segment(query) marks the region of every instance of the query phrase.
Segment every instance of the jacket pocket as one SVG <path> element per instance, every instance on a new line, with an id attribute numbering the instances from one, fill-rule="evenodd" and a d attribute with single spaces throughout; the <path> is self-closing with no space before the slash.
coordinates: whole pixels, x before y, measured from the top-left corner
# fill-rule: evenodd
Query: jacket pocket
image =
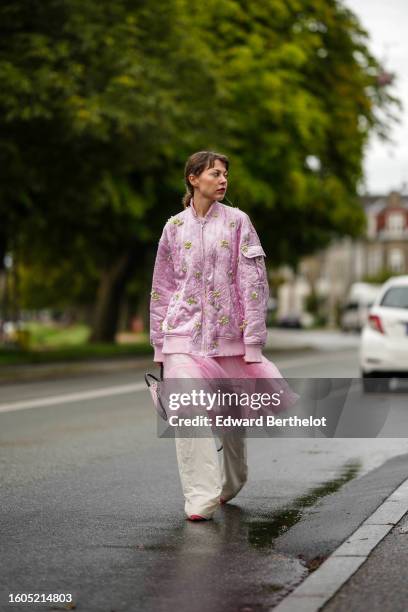
<path id="1" fill-rule="evenodd" d="M 242 249 L 242 253 L 246 258 L 250 260 L 254 259 L 259 281 L 261 283 L 265 282 L 266 278 L 266 272 L 264 260 L 263 261 L 262 257 L 267 257 L 261 245 L 252 245 Z"/>

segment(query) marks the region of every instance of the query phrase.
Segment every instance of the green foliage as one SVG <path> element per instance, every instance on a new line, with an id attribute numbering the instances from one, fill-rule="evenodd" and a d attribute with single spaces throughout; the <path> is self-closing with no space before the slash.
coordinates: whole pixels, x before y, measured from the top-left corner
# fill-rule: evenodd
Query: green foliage
<path id="1" fill-rule="evenodd" d="M 74 251 L 74 255 L 70 258 L 64 258 L 60 257 L 53 262 L 43 262 L 37 259 L 31 263 L 22 263 L 19 267 L 19 287 L 20 307 L 30 309 L 43 309 L 51 305 L 57 308 L 64 309 L 72 304 L 83 305 L 92 303 L 98 286 L 98 274 L 90 257 L 84 251 L 82 259 L 77 257 L 79 251 Z"/>
<path id="2" fill-rule="evenodd" d="M 2 44 L 0 51 L 0 163 L 7 180 L 0 185 L 0 257 L 6 249 L 17 249 L 25 267 L 23 287 L 28 302 L 36 303 L 93 300 L 99 276 L 122 254 L 132 254 L 140 281 L 132 282 L 133 288 L 148 284 L 154 252 L 164 221 L 181 206 L 183 165 L 194 150 L 215 149 L 227 153 L 231 159 L 229 199 L 252 215 L 272 264 L 296 263 L 302 255 L 323 247 L 333 236 L 359 234 L 365 221 L 356 193 L 362 177 L 362 156 L 369 134 L 374 130 L 384 138 L 398 103 L 376 80 L 381 67 L 367 49 L 367 36 L 356 18 L 339 0 L 209 0 L 205 3 L 183 0 L 114 0 L 50 0 L 34 3 L 28 0 L 6 0 L 1 4 Z"/>
<path id="3" fill-rule="evenodd" d="M 333 237 L 344 234 L 358 236 L 364 225 L 364 215 L 357 197 L 357 187 L 362 177 L 362 156 L 369 132 L 374 129 L 383 136 L 394 117 L 389 111 L 380 122 L 377 112 L 379 106 L 388 111 L 397 101 L 377 85 L 377 76 L 381 68 L 366 47 L 366 34 L 353 14 L 338 1 L 319 0 L 283 2 L 276 0 L 266 4 L 262 2 L 227 3 L 230 9 L 227 45 L 218 32 L 224 29 L 223 15 L 212 22 L 213 44 L 219 58 L 225 118 L 223 140 L 234 161 L 231 174 L 233 178 L 232 193 L 238 204 L 251 211 L 262 234 L 267 237 L 266 246 L 273 262 L 296 262 L 301 255 L 323 247 Z M 310 156 L 318 163 L 310 167 Z M 240 11 L 231 10 L 238 3 Z"/>
<path id="4" fill-rule="evenodd" d="M 64 327 L 57 325 L 48 325 L 32 321 L 26 324 L 24 328 L 30 332 L 30 348 L 35 349 L 43 348 L 50 349 L 80 345 L 86 343 L 90 332 L 89 327 L 82 324 Z"/>
<path id="5" fill-rule="evenodd" d="M 386 282 L 389 278 L 402 275 L 402 273 L 396 273 L 391 270 L 387 268 L 383 268 L 378 274 L 372 275 L 367 275 L 363 277 L 362 282 L 370 283 L 375 284 L 382 284 Z"/>
<path id="6" fill-rule="evenodd" d="M 308 295 L 306 296 L 305 301 L 305 308 L 308 313 L 316 315 L 319 314 L 321 307 L 324 303 L 325 298 L 323 298 L 313 291 Z"/>

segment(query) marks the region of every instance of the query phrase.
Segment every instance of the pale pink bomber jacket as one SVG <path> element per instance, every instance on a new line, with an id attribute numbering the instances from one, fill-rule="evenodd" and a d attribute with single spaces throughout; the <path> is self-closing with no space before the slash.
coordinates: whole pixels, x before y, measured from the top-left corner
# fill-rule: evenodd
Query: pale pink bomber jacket
<path id="1" fill-rule="evenodd" d="M 150 341 L 155 350 L 154 362 L 163 362 L 163 354 L 184 353 L 205 356 L 223 356 L 244 355 L 244 359 L 249 362 L 261 361 L 267 333 L 265 321 L 269 289 L 264 259 L 265 255 L 256 232 L 247 214 L 238 208 L 229 206 L 217 201 L 213 202 L 204 218 L 198 217 L 192 200 L 190 206 L 169 219 L 165 225 L 158 246 L 153 275 L 150 308 Z"/>

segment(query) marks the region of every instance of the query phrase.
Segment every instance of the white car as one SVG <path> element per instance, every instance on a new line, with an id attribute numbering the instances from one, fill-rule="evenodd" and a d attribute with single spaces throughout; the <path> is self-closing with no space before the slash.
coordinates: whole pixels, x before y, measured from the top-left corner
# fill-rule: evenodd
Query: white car
<path id="1" fill-rule="evenodd" d="M 369 312 L 367 321 L 362 331 L 360 349 L 360 366 L 364 390 L 382 390 L 388 388 L 388 381 L 390 377 L 408 376 L 408 276 L 391 277 L 382 287 Z"/>
<path id="2" fill-rule="evenodd" d="M 343 331 L 356 331 L 360 332 L 364 325 L 368 316 L 368 312 L 371 307 L 381 288 L 381 285 L 358 282 L 351 284 L 347 300 L 342 310 L 341 321 L 341 327 Z"/>

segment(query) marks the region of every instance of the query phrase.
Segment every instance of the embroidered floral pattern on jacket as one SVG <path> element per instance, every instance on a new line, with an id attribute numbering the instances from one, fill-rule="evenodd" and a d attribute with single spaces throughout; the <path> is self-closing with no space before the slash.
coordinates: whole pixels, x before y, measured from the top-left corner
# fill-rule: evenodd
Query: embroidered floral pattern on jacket
<path id="1" fill-rule="evenodd" d="M 221 325 L 225 325 L 229 323 L 229 317 L 227 316 L 222 316 L 218 321 Z"/>
<path id="2" fill-rule="evenodd" d="M 165 353 L 182 352 L 203 355 L 245 355 L 247 350 L 250 357 L 260 353 L 267 334 L 265 322 L 267 301 L 269 290 L 265 265 L 265 255 L 256 232 L 247 214 L 239 209 L 214 201 L 204 224 L 191 205 L 166 223 L 159 242 L 153 274 L 150 308 L 150 343 Z M 226 228 L 230 228 L 228 235 L 229 239 L 224 238 Z"/>

